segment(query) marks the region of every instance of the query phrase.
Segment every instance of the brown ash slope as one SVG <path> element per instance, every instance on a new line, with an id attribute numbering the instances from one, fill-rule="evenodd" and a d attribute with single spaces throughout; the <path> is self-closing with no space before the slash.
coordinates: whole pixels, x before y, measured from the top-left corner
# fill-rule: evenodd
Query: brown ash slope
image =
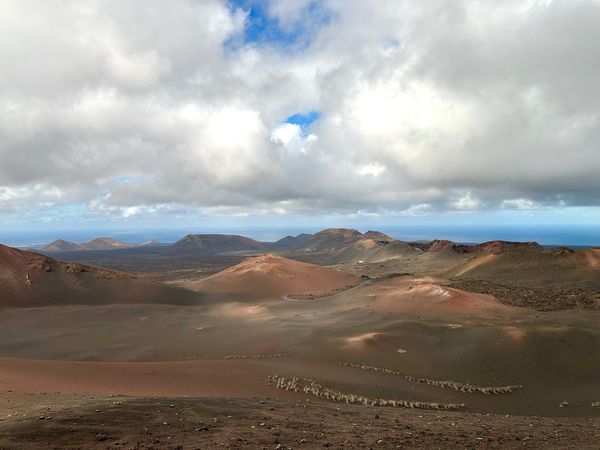
<path id="1" fill-rule="evenodd" d="M 76 263 L 59 261 L 44 255 L 0 245 L 0 307 L 20 307 L 71 304 L 149 303 L 194 304 L 200 298 L 186 291 L 152 283 L 122 272 Z"/>

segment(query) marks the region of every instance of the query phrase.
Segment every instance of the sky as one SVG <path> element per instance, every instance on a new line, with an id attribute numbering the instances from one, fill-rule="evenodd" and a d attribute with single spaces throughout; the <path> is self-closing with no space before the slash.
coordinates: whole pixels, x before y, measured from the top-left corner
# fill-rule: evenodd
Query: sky
<path id="1" fill-rule="evenodd" d="M 2 0 L 0 8 L 0 124 L 0 228 L 6 230 L 180 228 L 270 226 L 308 228 L 333 225 L 424 226 L 594 226 L 600 222 L 600 0 L 172 0 Z"/>

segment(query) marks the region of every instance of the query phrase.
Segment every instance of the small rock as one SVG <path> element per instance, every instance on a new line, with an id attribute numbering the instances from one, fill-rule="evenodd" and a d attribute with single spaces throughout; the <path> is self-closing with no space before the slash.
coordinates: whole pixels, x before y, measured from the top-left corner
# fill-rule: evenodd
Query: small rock
<path id="1" fill-rule="evenodd" d="M 104 434 L 100 433 L 96 435 L 96 440 L 100 442 L 105 441 L 107 440 L 107 436 Z"/>

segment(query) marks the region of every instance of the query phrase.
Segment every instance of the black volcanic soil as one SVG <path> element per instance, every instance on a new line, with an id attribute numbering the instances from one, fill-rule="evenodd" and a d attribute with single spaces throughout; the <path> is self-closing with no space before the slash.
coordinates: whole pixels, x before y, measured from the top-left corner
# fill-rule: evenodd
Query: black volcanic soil
<path id="1" fill-rule="evenodd" d="M 90 398 L 51 396 L 20 396 L 8 394 L 3 396 L 0 405 L 10 405 L 10 415 L 0 414 L 0 449 L 42 449 L 57 448 L 102 449 L 114 448 L 137 449 L 255 448 L 278 449 L 350 448 L 355 449 L 378 448 L 472 448 L 511 449 L 515 448 L 556 449 L 597 449 L 600 436 L 600 419 L 540 418 L 390 409 L 301 400 L 198 398 L 179 399 L 165 398 Z"/>

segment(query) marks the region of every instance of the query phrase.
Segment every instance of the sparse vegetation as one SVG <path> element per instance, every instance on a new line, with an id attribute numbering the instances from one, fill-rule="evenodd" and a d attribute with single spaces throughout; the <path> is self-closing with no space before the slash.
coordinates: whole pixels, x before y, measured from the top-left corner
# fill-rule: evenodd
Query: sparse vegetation
<path id="1" fill-rule="evenodd" d="M 600 401 L 598 402 L 592 402 L 591 406 L 594 408 L 600 408 Z"/>
<path id="2" fill-rule="evenodd" d="M 275 384 L 275 387 L 286 391 L 301 392 L 334 401 L 350 404 L 361 404 L 365 406 L 374 406 L 397 407 L 417 409 L 448 410 L 455 410 L 464 407 L 464 404 L 426 402 L 402 400 L 394 400 L 379 398 L 372 398 L 355 394 L 342 392 L 325 386 L 311 379 L 295 377 L 282 377 L 277 375 L 267 378 L 269 385 Z"/>
<path id="3" fill-rule="evenodd" d="M 372 371 L 394 375 L 403 376 L 407 381 L 422 383 L 443 388 L 452 389 L 463 392 L 470 393 L 480 393 L 488 395 L 495 395 L 511 393 L 523 387 L 520 385 L 515 385 L 491 387 L 485 387 L 453 381 L 445 380 L 437 380 L 415 377 L 410 375 L 404 374 L 397 370 L 347 362 L 340 362 L 340 366 L 356 368 L 367 371 Z"/>
<path id="4" fill-rule="evenodd" d="M 541 311 L 545 311 L 578 308 L 591 309 L 600 309 L 600 291 L 591 289 L 576 288 L 566 289 L 548 289 L 534 288 L 519 286 L 510 286 L 486 281 L 476 280 L 455 280 L 447 285 L 451 287 L 472 292 L 491 295 L 503 303 L 513 306 L 526 307 L 531 307 Z"/>

